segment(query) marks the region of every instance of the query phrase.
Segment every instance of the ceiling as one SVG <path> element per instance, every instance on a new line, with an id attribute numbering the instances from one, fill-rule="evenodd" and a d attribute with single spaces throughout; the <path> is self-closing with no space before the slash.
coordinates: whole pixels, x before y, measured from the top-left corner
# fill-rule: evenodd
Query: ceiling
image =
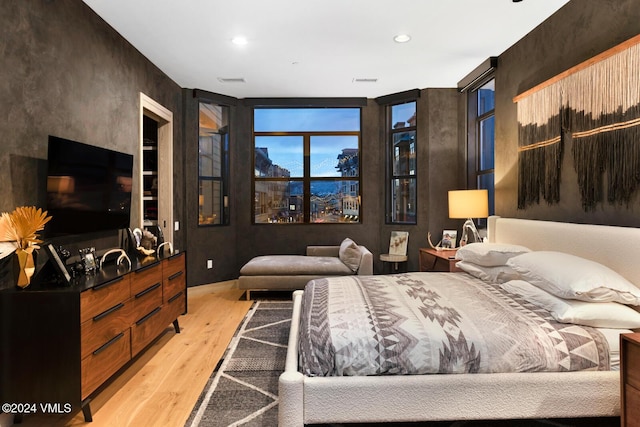
<path id="1" fill-rule="evenodd" d="M 412 89 L 456 87 L 458 82 L 490 56 L 498 56 L 565 4 L 567 0 L 421 0 L 82 0 L 144 55 L 181 87 L 199 89 L 240 98 L 255 97 L 376 97 Z M 396 43 L 393 38 L 402 33 L 412 36 L 408 43 Z M 231 42 L 235 36 L 245 36 L 248 44 L 238 45 Z"/>

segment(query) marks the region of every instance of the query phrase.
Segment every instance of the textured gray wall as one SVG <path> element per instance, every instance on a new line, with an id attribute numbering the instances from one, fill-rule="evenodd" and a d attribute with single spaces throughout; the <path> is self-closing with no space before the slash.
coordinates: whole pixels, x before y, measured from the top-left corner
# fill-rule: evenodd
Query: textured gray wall
<path id="1" fill-rule="evenodd" d="M 560 200 L 559 204 L 549 206 L 544 202 L 521 210 L 517 210 L 517 110 L 513 97 L 582 62 L 640 33 L 640 5 L 638 0 L 573 0 L 516 44 L 499 56 L 499 64 L 496 74 L 496 214 L 502 216 L 615 225 L 640 226 L 640 197 L 636 197 L 631 206 L 611 206 L 606 203 L 600 206 L 593 212 L 585 213 L 582 209 L 577 186 L 577 178 L 571 159 L 571 144 L 566 144 L 562 173 Z"/>
<path id="2" fill-rule="evenodd" d="M 0 6 L 0 55 L 2 59 L 0 70 L 0 131 L 2 138 L 0 148 L 0 211 L 10 211 L 21 205 L 46 206 L 45 183 L 48 134 L 133 154 L 137 165 L 139 145 L 139 93 L 143 92 L 174 112 L 174 214 L 177 220 L 183 220 L 182 104 L 180 88 L 144 57 L 80 0 L 7 0 Z M 179 231 L 174 238 L 177 247 L 184 248 L 183 235 Z M 136 189 L 134 200 L 139 196 Z"/>
<path id="3" fill-rule="evenodd" d="M 3 62 L 0 72 L 0 135 L 0 211 L 9 211 L 20 205 L 44 205 L 47 136 L 51 134 L 135 154 L 138 148 L 138 92 L 143 92 L 174 112 L 174 216 L 182 223 L 173 243 L 189 250 L 189 285 L 235 278 L 241 265 L 253 256 L 268 253 L 302 253 L 307 244 L 335 244 L 347 235 L 371 248 L 376 257 L 376 272 L 383 270 L 377 256 L 387 250 L 390 230 L 410 231 L 409 269 L 417 269 L 417 248 L 426 245 L 426 233 L 440 234 L 442 229 L 460 226 L 447 218 L 446 190 L 464 187 L 464 98 L 451 89 L 422 89 L 419 104 L 419 225 L 398 227 L 384 223 L 384 109 L 371 100 L 363 110 L 362 170 L 363 174 L 363 223 L 359 225 L 311 225 L 277 226 L 251 225 L 251 170 L 247 167 L 253 155 L 251 132 L 251 107 L 240 102 L 234 110 L 231 161 L 231 226 L 206 229 L 197 227 L 196 181 L 194 177 L 197 122 L 193 111 L 189 112 L 188 91 L 183 91 L 79 0 L 7 0 L 0 9 L 0 52 Z M 636 0 L 574 0 L 500 56 L 496 79 L 496 213 L 507 216 L 640 226 L 640 206 L 637 199 L 630 208 L 604 206 L 589 214 L 582 212 L 575 187 L 575 178 L 569 156 L 565 156 L 560 205 L 550 206 L 544 204 L 520 211 L 516 207 L 517 185 L 516 155 L 517 143 L 516 105 L 511 101 L 517 94 L 639 33 L 640 13 Z M 214 259 L 214 271 L 206 270 L 206 259 Z M 183 94 L 186 120 L 183 125 Z"/>

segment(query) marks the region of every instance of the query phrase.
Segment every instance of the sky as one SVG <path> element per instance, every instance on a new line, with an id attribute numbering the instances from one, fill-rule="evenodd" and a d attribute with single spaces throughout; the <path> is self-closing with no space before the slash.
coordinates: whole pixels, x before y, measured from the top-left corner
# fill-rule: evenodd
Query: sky
<path id="1" fill-rule="evenodd" d="M 261 109 L 255 108 L 254 113 L 254 132 L 336 131 L 360 131 L 360 108 L 317 108 Z M 336 177 L 341 175 L 335 167 L 338 163 L 337 156 L 346 148 L 358 148 L 358 137 L 351 135 L 343 136 L 312 136 L 311 141 L 311 177 Z M 292 177 L 303 177 L 303 140 L 302 136 L 256 136 L 255 147 L 266 147 L 273 163 L 289 170 Z"/>

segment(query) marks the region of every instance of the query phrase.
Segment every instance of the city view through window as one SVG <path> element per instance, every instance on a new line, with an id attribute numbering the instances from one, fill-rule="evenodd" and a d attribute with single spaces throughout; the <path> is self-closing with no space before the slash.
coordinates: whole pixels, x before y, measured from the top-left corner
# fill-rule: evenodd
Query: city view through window
<path id="1" fill-rule="evenodd" d="M 254 223 L 360 223 L 361 212 L 359 156 L 360 144 L 360 108 L 255 108 L 254 113 Z"/>

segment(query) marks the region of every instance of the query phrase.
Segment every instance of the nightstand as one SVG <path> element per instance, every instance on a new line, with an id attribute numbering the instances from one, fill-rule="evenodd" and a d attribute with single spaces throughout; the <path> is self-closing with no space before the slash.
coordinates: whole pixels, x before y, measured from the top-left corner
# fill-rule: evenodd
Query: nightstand
<path id="1" fill-rule="evenodd" d="M 380 254 L 380 260 L 384 263 L 389 265 L 390 273 L 399 273 L 401 269 L 401 265 L 405 266 L 402 270 L 406 272 L 406 268 L 405 263 L 407 262 L 408 258 L 406 255 L 384 254 Z"/>
<path id="2" fill-rule="evenodd" d="M 457 260 L 455 260 L 456 250 L 448 250 L 438 251 L 432 248 L 419 248 L 419 271 L 424 272 L 458 272 L 462 271 L 455 266 Z"/>
<path id="3" fill-rule="evenodd" d="M 624 427 L 636 427 L 640 426 L 640 333 L 620 334 L 620 349 L 621 363 L 620 367 L 621 377 L 621 425 Z"/>

